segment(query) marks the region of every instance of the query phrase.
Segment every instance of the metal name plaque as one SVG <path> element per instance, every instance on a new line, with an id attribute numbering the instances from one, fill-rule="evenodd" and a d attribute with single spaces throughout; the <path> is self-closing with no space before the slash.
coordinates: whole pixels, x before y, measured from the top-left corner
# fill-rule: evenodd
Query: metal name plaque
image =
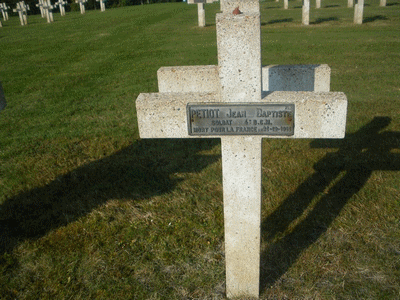
<path id="1" fill-rule="evenodd" d="M 211 104 L 187 104 L 188 129 L 189 135 L 193 136 L 228 135 L 282 135 L 287 136 L 294 135 L 294 126 L 295 104 L 254 103 L 244 104 L 238 104 L 234 103 L 230 104 L 213 103 Z"/>

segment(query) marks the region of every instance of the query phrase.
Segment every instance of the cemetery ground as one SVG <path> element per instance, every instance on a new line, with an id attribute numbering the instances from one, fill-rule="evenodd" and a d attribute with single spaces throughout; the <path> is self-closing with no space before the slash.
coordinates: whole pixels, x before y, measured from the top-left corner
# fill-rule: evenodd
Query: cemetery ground
<path id="1" fill-rule="evenodd" d="M 6 95 L 7 107 L 0 114 L 0 299 L 223 299 L 225 279 L 220 141 L 215 139 L 165 140 L 141 140 L 138 135 L 135 100 L 139 93 L 157 92 L 157 69 L 164 66 L 217 64 L 215 14 L 219 9 L 219 3 L 206 5 L 206 28 L 197 28 L 197 7 L 181 3 L 134 6 L 99 11 L 71 12 L 64 17 L 54 13 L 54 23 L 48 24 L 38 15 L 28 17 L 28 26 L 21 27 L 15 15 L 0 28 L 0 78 Z M 321 10 L 311 7 L 310 26 L 301 26 L 301 1 L 289 1 L 289 10 L 282 10 L 283 2 L 261 2 L 262 64 L 327 64 L 332 68 L 331 91 L 342 91 L 348 96 L 347 135 L 343 140 L 294 140 L 264 139 L 263 147 L 261 299 L 399 299 L 400 292 L 400 1 L 388 0 L 387 7 L 379 7 L 379 1 L 366 0 L 363 25 L 353 25 L 353 10 L 347 7 L 347 1 L 323 1 Z"/>

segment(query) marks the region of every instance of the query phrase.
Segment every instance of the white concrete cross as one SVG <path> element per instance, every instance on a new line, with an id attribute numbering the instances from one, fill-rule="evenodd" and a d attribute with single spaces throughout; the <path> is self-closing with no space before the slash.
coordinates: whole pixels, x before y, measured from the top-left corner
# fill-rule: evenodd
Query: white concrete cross
<path id="1" fill-rule="evenodd" d="M 105 1 L 107 0 L 96 0 L 96 2 L 100 2 L 101 13 L 102 12 L 106 11 L 105 10 Z"/>
<path id="2" fill-rule="evenodd" d="M 43 8 L 43 0 L 38 0 L 39 2 L 40 3 L 36 4 L 36 7 L 39 7 L 41 13 L 41 17 L 44 18 L 45 16 L 45 10 Z"/>
<path id="3" fill-rule="evenodd" d="M 354 11 L 354 24 L 362 24 L 363 20 L 363 16 L 364 0 L 355 0 Z"/>
<path id="4" fill-rule="evenodd" d="M 60 14 L 61 16 L 65 16 L 65 8 L 64 6 L 68 4 L 68 2 L 63 0 L 57 0 L 59 1 L 55 2 L 56 3 L 54 4 L 59 6 Z"/>
<path id="5" fill-rule="evenodd" d="M 54 21 L 53 17 L 53 13 L 52 11 L 54 7 L 51 3 L 50 0 L 43 0 L 43 9 L 45 13 L 47 20 L 48 23 L 50 23 Z"/>
<path id="6" fill-rule="evenodd" d="M 302 24 L 305 25 L 309 25 L 309 21 L 310 5 L 310 0 L 303 0 L 302 11 Z"/>
<path id="7" fill-rule="evenodd" d="M 8 11 L 8 9 L 10 9 L 9 5 L 8 7 L 6 3 L 0 3 L 0 9 L 2 13 L 4 21 L 5 21 L 9 20 Z"/>
<path id="8" fill-rule="evenodd" d="M 88 0 L 75 0 L 76 3 L 79 3 L 80 7 L 80 10 L 81 14 L 85 14 L 85 8 L 84 3 L 88 2 L 86 1 Z"/>
<path id="9" fill-rule="evenodd" d="M 22 26 L 27 25 L 27 10 L 30 10 L 29 6 L 25 4 L 24 0 L 16 3 L 16 8 L 12 10 L 14 11 L 12 12 L 18 12 L 20 20 Z"/>
<path id="10" fill-rule="evenodd" d="M 352 8 L 353 6 L 353 0 L 348 0 L 347 8 L 348 6 L 348 8 Z"/>
<path id="11" fill-rule="evenodd" d="M 198 21 L 199 27 L 205 27 L 205 14 L 204 3 L 212 3 L 218 0 L 188 0 L 187 4 L 197 4 L 198 6 Z"/>
<path id="12" fill-rule="evenodd" d="M 218 66 L 201 66 L 161 68 L 158 72 L 159 93 L 140 94 L 136 101 L 136 106 L 140 138 L 221 138 L 222 154 L 226 276 L 226 297 L 247 296 L 245 297 L 259 297 L 260 254 L 262 138 L 344 138 L 347 108 L 347 97 L 341 92 L 329 92 L 329 69 L 326 65 L 300 66 L 272 66 L 261 68 L 261 39 L 259 1 L 221 1 L 221 13 L 216 16 L 218 59 Z M 279 89 L 292 90 L 303 90 L 303 92 L 274 91 Z M 232 14 L 237 6 L 242 13 Z M 294 78 L 286 78 L 287 74 L 294 74 Z"/>

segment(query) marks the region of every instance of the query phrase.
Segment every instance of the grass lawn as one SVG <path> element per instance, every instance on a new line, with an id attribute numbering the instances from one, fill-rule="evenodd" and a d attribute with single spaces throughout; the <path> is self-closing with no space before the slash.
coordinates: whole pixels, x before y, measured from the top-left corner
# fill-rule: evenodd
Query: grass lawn
<path id="1" fill-rule="evenodd" d="M 221 160 L 219 139 L 163 140 L 141 140 L 138 135 L 135 101 L 140 92 L 157 92 L 156 69 L 165 66 L 217 64 L 215 13 L 219 11 L 219 3 L 206 4 L 206 28 L 197 28 L 197 6 L 180 3 L 123 7 L 101 11 L 71 12 L 64 17 L 54 13 L 55 23 L 49 24 L 39 16 L 28 16 L 28 26 L 21 26 L 16 14 L 0 28 L 0 78 L 6 95 L 7 107 L 0 114 L 0 299 L 224 299 L 225 283 Z M 345 0 L 323 0 L 321 9 L 310 8 L 310 26 L 301 26 L 301 1 L 289 1 L 289 10 L 282 10 L 283 2 L 261 2 L 262 64 L 327 64 L 332 68 L 331 91 L 343 91 L 348 98 L 346 139 L 340 140 L 264 140 L 262 226 L 261 299 L 400 299 L 400 0 L 388 0 L 386 7 L 379 7 L 379 0 L 366 0 L 363 25 L 353 25 L 353 9 L 348 8 Z"/>

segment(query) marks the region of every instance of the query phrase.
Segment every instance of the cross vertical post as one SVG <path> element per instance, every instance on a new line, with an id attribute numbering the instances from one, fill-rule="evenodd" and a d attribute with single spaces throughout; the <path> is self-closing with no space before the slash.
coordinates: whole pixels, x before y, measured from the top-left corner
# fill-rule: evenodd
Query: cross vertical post
<path id="1" fill-rule="evenodd" d="M 302 24 L 305 25 L 309 25 L 309 21 L 310 5 L 310 0 L 303 0 L 302 11 Z"/>
<path id="2" fill-rule="evenodd" d="M 362 24 L 363 20 L 363 16 L 364 0 L 355 0 L 354 11 L 354 24 Z"/>
<path id="3" fill-rule="evenodd" d="M 97 0 L 95 1 L 100 3 L 101 12 L 104 12 L 105 10 L 105 0 Z"/>
<path id="4" fill-rule="evenodd" d="M 284 0 L 284 9 L 288 9 L 288 0 Z"/>
<path id="5" fill-rule="evenodd" d="M 261 234 L 260 230 L 261 218 L 261 166 L 262 138 L 246 136 L 238 137 L 225 136 L 221 138 L 222 156 L 225 241 L 226 278 L 226 292 L 228 297 L 247 295 L 258 297 L 259 291 L 260 242 Z M 253 1 L 253 6 L 246 11 L 246 7 L 238 5 L 239 9 L 244 10 L 240 14 L 234 15 L 235 6 L 225 7 L 223 12 L 217 15 L 217 39 L 219 70 L 221 89 L 221 100 L 225 102 L 250 103 L 261 98 L 262 83 L 261 78 L 261 41 L 259 3 Z"/>

